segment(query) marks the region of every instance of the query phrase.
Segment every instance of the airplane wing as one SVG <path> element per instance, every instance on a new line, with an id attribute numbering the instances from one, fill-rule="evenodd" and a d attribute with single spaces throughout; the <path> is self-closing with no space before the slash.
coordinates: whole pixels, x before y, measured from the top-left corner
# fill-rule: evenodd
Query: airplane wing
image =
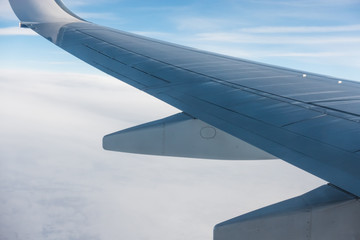
<path id="1" fill-rule="evenodd" d="M 222 131 L 321 178 L 355 195 L 360 196 L 360 84 L 356 82 L 295 70 L 269 65 L 195 49 L 153 39 L 97 25 L 82 19 L 71 12 L 58 0 L 10 0 L 10 4 L 20 21 L 20 26 L 30 28 L 56 45 L 93 66 L 181 110 L 189 116 L 200 120 Z"/>

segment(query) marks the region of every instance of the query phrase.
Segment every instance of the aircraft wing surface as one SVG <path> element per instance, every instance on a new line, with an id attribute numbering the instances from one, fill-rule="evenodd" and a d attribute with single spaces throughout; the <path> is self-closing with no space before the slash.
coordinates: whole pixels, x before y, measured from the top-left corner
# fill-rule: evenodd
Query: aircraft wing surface
<path id="1" fill-rule="evenodd" d="M 319 177 L 355 195 L 360 196 L 360 87 L 359 83 L 250 61 L 194 49 L 133 34 L 97 25 L 86 21 L 73 14 L 59 0 L 9 0 L 23 27 L 28 27 L 63 49 L 93 66 L 175 107 L 192 116 Z"/>

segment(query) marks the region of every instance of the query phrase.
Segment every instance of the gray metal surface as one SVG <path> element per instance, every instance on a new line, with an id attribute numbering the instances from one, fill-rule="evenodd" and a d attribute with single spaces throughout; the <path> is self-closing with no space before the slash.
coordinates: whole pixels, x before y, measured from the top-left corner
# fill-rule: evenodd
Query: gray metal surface
<path id="1" fill-rule="evenodd" d="M 97 68 L 174 106 L 192 116 L 247 142 L 252 145 L 330 182 L 360 197 L 360 130 L 359 126 L 360 114 L 357 104 L 360 99 L 360 83 L 337 79 L 305 72 L 277 67 L 193 49 L 95 25 L 75 18 L 66 11 L 59 17 L 58 7 L 53 18 L 51 12 L 55 4 L 49 4 L 49 8 L 44 7 L 43 0 L 9 0 L 19 19 L 27 22 L 27 26 L 65 50 Z M 27 8 L 41 13 L 39 18 L 24 10 Z"/>
<path id="2" fill-rule="evenodd" d="M 274 240 L 337 240 L 341 239 L 352 240 L 360 239 L 360 230 L 359 226 L 360 218 L 360 201 L 352 195 L 328 185 L 325 185 L 301 196 L 272 205 L 238 217 L 216 225 L 214 229 L 214 240 L 233 240 L 237 239 L 248 240 L 257 240 L 261 239 Z"/>
<path id="3" fill-rule="evenodd" d="M 103 147 L 107 150 L 135 153 L 154 155 L 171 156 L 194 158 L 221 159 L 230 160 L 256 160 L 275 159 L 275 157 L 239 139 L 198 119 L 194 119 L 184 113 L 180 113 L 169 117 L 127 129 L 107 135 L 103 139 Z"/>

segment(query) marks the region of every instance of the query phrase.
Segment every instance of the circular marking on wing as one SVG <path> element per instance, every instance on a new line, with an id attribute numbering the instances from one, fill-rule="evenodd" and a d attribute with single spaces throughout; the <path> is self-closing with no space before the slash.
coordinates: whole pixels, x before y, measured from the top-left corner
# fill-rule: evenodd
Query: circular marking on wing
<path id="1" fill-rule="evenodd" d="M 205 139 L 211 139 L 215 137 L 216 135 L 216 129 L 212 127 L 203 127 L 202 129 L 201 127 L 200 133 L 201 137 Z"/>

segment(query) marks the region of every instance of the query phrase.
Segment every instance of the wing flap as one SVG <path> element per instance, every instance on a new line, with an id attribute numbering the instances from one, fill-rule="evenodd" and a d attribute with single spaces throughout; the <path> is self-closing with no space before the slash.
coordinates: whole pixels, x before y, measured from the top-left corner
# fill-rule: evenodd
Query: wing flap
<path id="1" fill-rule="evenodd" d="M 231 160 L 257 160 L 274 159 L 275 157 L 259 149 L 254 147 L 243 141 L 209 125 L 198 119 L 195 119 L 183 113 L 181 113 L 166 118 L 127 129 L 107 135 L 103 139 L 103 145 L 104 149 L 114 151 L 137 153 L 154 155 L 187 157 L 194 158 L 220 159 Z"/>

